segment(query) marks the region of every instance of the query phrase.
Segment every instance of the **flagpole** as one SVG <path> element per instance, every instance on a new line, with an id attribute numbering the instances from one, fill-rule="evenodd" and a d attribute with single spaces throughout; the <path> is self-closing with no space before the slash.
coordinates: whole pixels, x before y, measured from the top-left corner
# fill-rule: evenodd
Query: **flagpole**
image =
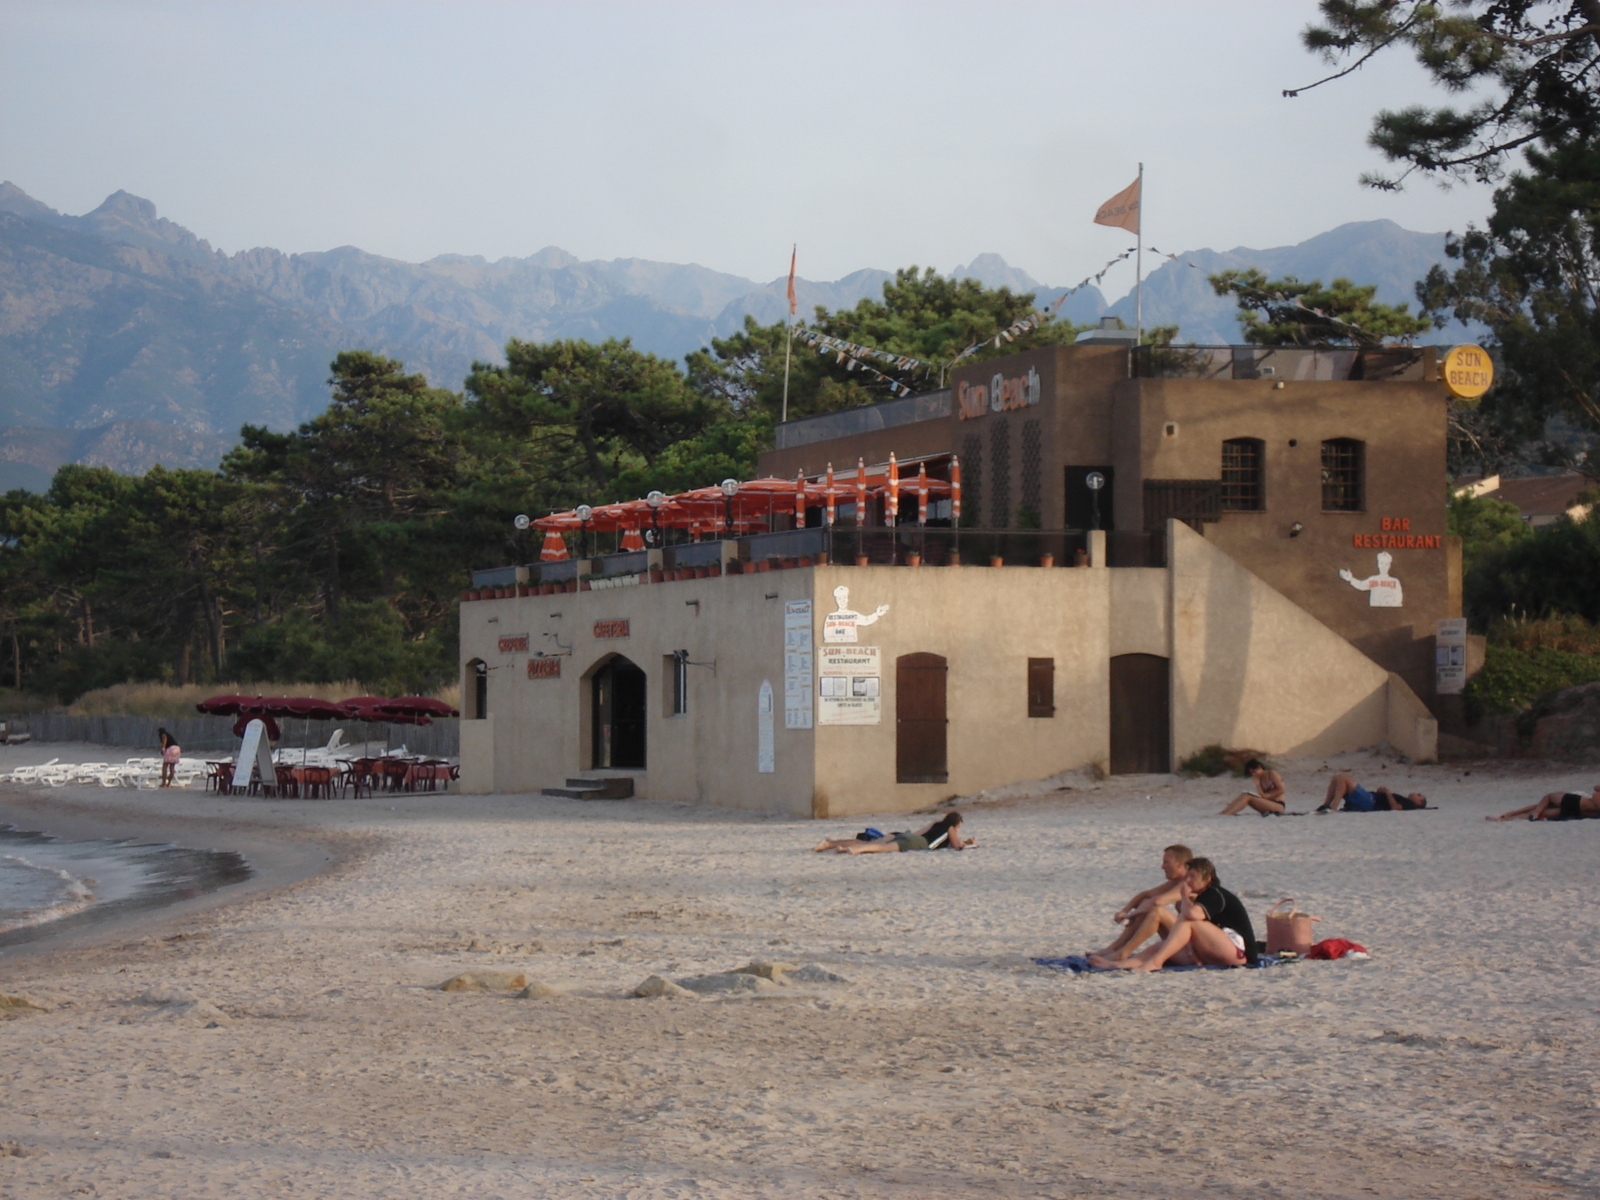
<path id="1" fill-rule="evenodd" d="M 1136 258 L 1136 346 L 1142 343 L 1142 260 L 1143 164 L 1139 163 L 1139 211 L 1136 238 L 1137 253 Z"/>
<path id="2" fill-rule="evenodd" d="M 797 249 L 797 243 L 792 247 L 791 268 L 788 285 L 788 314 L 786 318 L 786 345 L 785 366 L 780 423 L 787 423 L 787 401 L 789 389 L 790 363 L 792 352 L 792 324 L 795 308 L 795 268 Z"/>

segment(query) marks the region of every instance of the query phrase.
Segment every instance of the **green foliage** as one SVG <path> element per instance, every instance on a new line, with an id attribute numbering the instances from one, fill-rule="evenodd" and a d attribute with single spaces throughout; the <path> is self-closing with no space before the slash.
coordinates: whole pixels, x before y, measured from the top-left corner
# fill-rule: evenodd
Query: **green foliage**
<path id="1" fill-rule="evenodd" d="M 1259 752 L 1251 750 L 1228 749 L 1217 743 L 1211 743 L 1179 762 L 1179 773 L 1194 777 L 1200 776 L 1215 777 L 1225 774 L 1243 778 L 1249 775 L 1243 764 L 1253 758 L 1263 758 Z"/>
<path id="2" fill-rule="evenodd" d="M 1495 207 L 1486 227 L 1447 241 L 1447 252 L 1462 264 L 1451 271 L 1436 265 L 1417 290 L 1426 311 L 1489 325 L 1498 351 L 1500 373 L 1485 422 L 1488 431 L 1524 440 L 1537 437 L 1545 422 L 1553 418 L 1572 422 L 1592 440 L 1600 436 L 1600 309 L 1595 302 L 1600 275 L 1600 138 L 1585 140 L 1568 139 L 1527 151 L 1528 171 L 1514 173 L 1495 194 Z"/>
<path id="3" fill-rule="evenodd" d="M 400 615 L 388 603 L 378 600 L 344 604 L 338 617 L 315 623 L 302 614 L 290 615 L 273 623 L 248 629 L 228 660 L 227 669 L 234 677 L 247 683 L 278 679 L 292 679 L 320 683 L 355 679 L 376 690 L 400 694 L 423 693 L 456 672 L 453 619 L 420 640 L 408 635 Z"/>
<path id="4" fill-rule="evenodd" d="M 1447 503 L 1447 533 L 1463 538 L 1463 571 L 1470 571 L 1486 554 L 1506 548 L 1532 535 L 1533 531 L 1515 505 L 1485 496 L 1453 493 Z"/>
<path id="5" fill-rule="evenodd" d="M 1230 270 L 1208 277 L 1216 295 L 1236 297 L 1245 341 L 1258 345 L 1339 345 L 1380 346 L 1388 339 L 1408 340 L 1431 327 L 1429 319 L 1409 313 L 1407 304 L 1391 305 L 1373 303 L 1377 286 L 1358 286 L 1344 278 L 1338 278 L 1326 289 L 1318 279 L 1303 283 L 1292 276 L 1270 281 L 1258 268 Z"/>
<path id="6" fill-rule="evenodd" d="M 1455 95 L 1483 97 L 1465 107 L 1412 107 L 1377 114 L 1370 142 L 1393 162 L 1407 164 L 1403 176 L 1417 170 L 1442 178 L 1495 179 L 1509 153 L 1536 141 L 1600 135 L 1600 16 L 1592 0 L 1340 0 L 1320 0 L 1322 24 L 1309 27 L 1303 35 L 1306 47 L 1334 64 L 1349 64 L 1329 79 L 1338 79 L 1388 47 L 1407 47 L 1436 83 Z M 1383 188 L 1399 187 L 1399 180 L 1369 176 L 1365 182 Z"/>
<path id="7" fill-rule="evenodd" d="M 1034 295 L 984 287 L 973 279 L 949 280 L 928 267 L 897 270 L 894 280 L 885 282 L 882 300 L 862 299 L 854 308 L 834 311 L 818 306 L 810 326 L 815 330 L 868 347 L 921 360 L 930 367 L 896 371 L 879 362 L 876 366 L 916 392 L 943 386 L 950 362 L 977 342 L 990 341 L 963 361 L 977 361 L 1050 345 L 1070 343 L 1082 327 L 1049 318 L 1039 328 L 993 346 L 994 337 L 1034 311 Z M 728 339 L 714 339 L 709 350 L 692 353 L 687 360 L 690 385 L 723 401 L 736 413 L 761 413 L 775 421 L 782 406 L 786 334 L 783 324 L 761 326 L 747 315 L 743 329 Z M 790 358 L 788 413 L 790 419 L 850 408 L 891 397 L 890 387 L 838 360 L 837 352 L 822 353 L 795 341 Z"/>
<path id="8" fill-rule="evenodd" d="M 1466 717 L 1473 724 L 1484 714 L 1510 714 L 1526 709 L 1542 696 L 1554 691 L 1600 679 L 1600 654 L 1567 652 L 1547 647 L 1527 649 L 1492 642 L 1487 646 L 1485 665 L 1467 684 L 1464 690 Z"/>
<path id="9" fill-rule="evenodd" d="M 1600 621 L 1600 513 L 1592 513 L 1582 521 L 1563 519 L 1499 549 L 1485 550 L 1464 577 L 1465 610 L 1474 625 L 1481 628 L 1507 617 L 1570 614 L 1591 622 Z"/>

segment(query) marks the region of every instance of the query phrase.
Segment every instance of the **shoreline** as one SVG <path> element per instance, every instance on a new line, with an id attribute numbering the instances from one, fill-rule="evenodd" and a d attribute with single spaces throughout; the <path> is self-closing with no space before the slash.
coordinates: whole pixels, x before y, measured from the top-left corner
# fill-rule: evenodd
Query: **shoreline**
<path id="1" fill-rule="evenodd" d="M 183 897 L 122 913 L 114 913 L 0 948 L 0 964 L 10 965 L 60 952 L 76 951 L 135 936 L 158 936 L 172 926 L 217 909 L 250 902 L 332 872 L 355 865 L 364 855 L 366 838 L 324 830 L 303 823 L 283 824 L 212 813 L 184 814 L 152 810 L 130 802 L 151 793 L 108 791 L 113 801 L 97 803 L 85 798 L 86 788 L 65 788 L 35 791 L 0 784 L 0 823 L 19 832 L 41 833 L 62 841 L 132 840 L 139 843 L 169 844 L 194 850 L 238 853 L 252 873 L 248 878 L 223 885 L 198 896 Z M 184 788 L 177 795 L 195 795 Z"/>

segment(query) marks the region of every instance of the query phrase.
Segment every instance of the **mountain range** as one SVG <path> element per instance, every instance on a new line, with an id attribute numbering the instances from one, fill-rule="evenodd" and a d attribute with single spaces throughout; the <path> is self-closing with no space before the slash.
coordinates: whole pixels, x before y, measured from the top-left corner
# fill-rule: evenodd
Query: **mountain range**
<path id="1" fill-rule="evenodd" d="M 119 191 L 87 215 L 63 215 L 8 182 L 0 185 L 0 488 L 42 489 L 62 462 L 86 462 L 139 472 L 158 461 L 171 466 L 214 466 L 246 421 L 287 430 L 326 407 L 328 363 L 340 349 L 365 348 L 392 355 L 441 386 L 458 387 L 473 361 L 500 361 L 507 340 L 628 337 L 640 348 L 674 359 L 738 328 L 747 313 L 766 323 L 786 313 L 786 276 L 763 283 L 699 266 L 630 259 L 583 261 L 554 246 L 525 257 L 496 259 L 449 254 L 413 264 L 348 247 L 294 255 L 263 247 L 229 255 L 159 214 L 150 201 Z M 1226 344 L 1239 338 L 1232 302 L 1212 293 L 1205 276 L 1235 266 L 1326 280 L 1341 275 L 1377 285 L 1380 301 L 1410 300 L 1414 281 L 1443 258 L 1444 235 L 1409 232 L 1388 221 L 1348 224 L 1288 248 L 1191 251 L 1171 258 L 1148 251 L 1142 310 L 1146 326 L 1177 323 L 1183 341 Z M 880 292 L 891 271 L 864 268 L 832 282 L 796 280 L 800 310 L 848 307 Z M 1068 289 L 1046 286 L 994 254 L 983 254 L 949 274 L 1034 293 L 1043 307 Z M 1112 302 L 1092 283 L 1066 297 L 1060 315 L 1082 325 L 1109 313 L 1133 323 L 1133 294 Z"/>

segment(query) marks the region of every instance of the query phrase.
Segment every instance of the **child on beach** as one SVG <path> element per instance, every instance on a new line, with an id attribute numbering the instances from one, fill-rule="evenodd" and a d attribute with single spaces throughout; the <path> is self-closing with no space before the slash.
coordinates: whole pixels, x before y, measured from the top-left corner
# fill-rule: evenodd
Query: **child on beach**
<path id="1" fill-rule="evenodd" d="M 161 750 L 161 758 L 160 787 L 171 787 L 175 781 L 175 772 L 181 758 L 181 748 L 175 738 L 161 727 L 158 731 Z"/>
<path id="2" fill-rule="evenodd" d="M 848 854 L 899 852 L 945 848 L 959 850 L 976 845 L 975 840 L 963 837 L 960 829 L 963 818 L 959 812 L 952 812 L 917 833 L 899 833 L 868 840 L 857 838 L 825 839 L 814 847 L 815 852 L 833 851 Z"/>
<path id="3" fill-rule="evenodd" d="M 1113 921 L 1125 926 L 1119 937 L 1106 947 L 1089 955 L 1090 962 L 1097 966 L 1115 965 L 1128 957 L 1152 936 L 1164 937 L 1177 918 L 1173 907 L 1181 899 L 1183 884 L 1189 863 L 1194 857 L 1187 845 L 1175 844 L 1163 849 L 1160 866 L 1165 877 L 1162 883 L 1138 893 L 1113 915 Z"/>

